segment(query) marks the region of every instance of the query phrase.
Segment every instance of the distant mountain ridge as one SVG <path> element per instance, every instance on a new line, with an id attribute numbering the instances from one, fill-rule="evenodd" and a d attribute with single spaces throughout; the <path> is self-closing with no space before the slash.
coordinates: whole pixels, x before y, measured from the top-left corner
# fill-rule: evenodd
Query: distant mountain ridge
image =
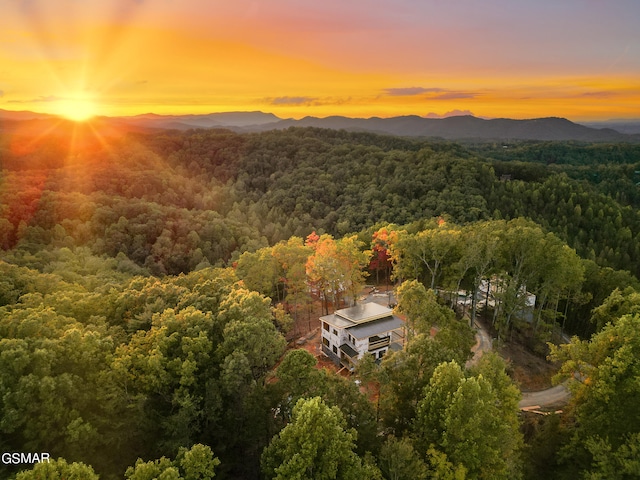
<path id="1" fill-rule="evenodd" d="M 53 115 L 39 113 L 28 111 L 12 111 L 8 110 L 0 109 L 0 119 L 5 120 L 19 121 L 30 120 L 45 119 L 53 117 Z"/>
<path id="2" fill-rule="evenodd" d="M 565 141 L 569 140 L 590 141 L 640 141 L 640 136 L 623 134 L 609 128 L 599 129 L 587 127 L 562 118 L 554 117 L 524 120 L 502 119 L 483 119 L 471 116 L 459 116 L 435 119 L 412 116 L 360 119 L 344 117 L 330 117 L 324 118 L 308 117 L 298 120 L 284 120 L 274 125 L 265 125 L 264 127 L 281 129 L 293 126 L 308 126 L 326 128 L 367 131 L 402 136 L 437 137 L 453 140 L 532 140 Z"/>
<path id="3" fill-rule="evenodd" d="M 583 125 L 593 128 L 610 128 L 615 130 L 621 133 L 630 134 L 640 134 L 640 119 L 611 119 L 613 120 L 603 121 L 584 122 Z"/>
<path id="4" fill-rule="evenodd" d="M 572 122 L 564 118 L 553 117 L 519 120 L 503 118 L 493 119 L 484 119 L 468 115 L 442 118 L 428 118 L 412 115 L 387 118 L 374 117 L 368 118 L 353 118 L 341 116 L 332 116 L 323 118 L 307 116 L 301 119 L 281 119 L 274 114 L 257 111 L 183 115 L 160 115 L 151 113 L 127 117 L 98 117 L 95 121 L 103 124 L 120 125 L 130 130 L 170 129 L 185 130 L 197 128 L 225 128 L 240 132 L 257 132 L 294 127 L 311 127 L 360 131 L 399 136 L 416 137 L 435 137 L 451 140 L 507 141 L 512 140 L 575 141 L 598 142 L 602 141 L 623 142 L 640 142 L 640 133 L 622 133 L 611 128 L 595 128 Z M 0 109 L 0 120 L 18 121 L 48 119 L 54 116 L 29 112 L 13 112 Z M 599 127 L 604 127 L 607 123 L 599 123 Z"/>
<path id="5" fill-rule="evenodd" d="M 332 116 L 323 118 L 308 116 L 301 119 L 281 119 L 271 113 L 257 112 L 229 112 L 203 115 L 172 115 L 162 116 L 150 114 L 133 117 L 121 117 L 116 120 L 132 125 L 148 128 L 165 128 L 182 130 L 196 128 L 228 128 L 238 132 L 256 132 L 293 127 L 311 127 L 362 131 L 399 136 L 420 137 L 436 137 L 452 140 L 530 140 L 565 141 L 569 140 L 588 141 L 625 141 L 636 142 L 640 141 L 640 135 L 630 135 L 621 133 L 609 128 L 592 128 L 572 122 L 563 118 L 554 117 L 524 120 L 502 119 L 484 119 L 471 116 L 453 116 L 440 119 L 428 118 L 412 115 L 387 118 L 374 117 L 368 118 L 353 118 L 341 116 Z"/>
<path id="6" fill-rule="evenodd" d="M 136 124 L 148 127 L 165 128 L 164 125 L 183 125 L 183 128 L 208 128 L 262 126 L 267 124 L 276 123 L 282 120 L 274 114 L 255 111 L 248 112 L 228 112 L 204 114 L 168 115 L 160 115 L 151 113 L 128 117 L 111 117 L 114 119 L 127 123 Z"/>

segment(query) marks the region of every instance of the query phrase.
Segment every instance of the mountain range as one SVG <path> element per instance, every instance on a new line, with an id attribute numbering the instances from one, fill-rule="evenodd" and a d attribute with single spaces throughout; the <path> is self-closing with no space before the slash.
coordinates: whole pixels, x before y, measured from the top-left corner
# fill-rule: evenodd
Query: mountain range
<path id="1" fill-rule="evenodd" d="M 522 120 L 506 119 L 484 119 L 472 116 L 455 116 L 438 119 L 421 117 L 415 115 L 386 118 L 353 118 L 341 116 L 333 116 L 322 118 L 308 116 L 301 119 L 282 119 L 271 113 L 255 112 L 229 112 L 198 115 L 158 115 L 152 113 L 127 117 L 98 117 L 90 122 L 109 128 L 122 128 L 126 130 L 145 130 L 168 129 L 185 130 L 197 128 L 226 128 L 238 132 L 256 132 L 293 127 L 311 127 L 360 131 L 411 137 L 436 137 L 451 140 L 512 140 L 579 141 L 640 142 L 640 122 L 629 121 L 624 124 L 624 133 L 609 127 L 603 122 L 588 126 L 572 122 L 563 118 L 552 117 Z M 32 112 L 13 112 L 0 109 L 0 130 L 10 129 L 13 122 L 29 122 L 31 130 L 37 130 L 40 122 L 46 122 L 56 117 Z"/>

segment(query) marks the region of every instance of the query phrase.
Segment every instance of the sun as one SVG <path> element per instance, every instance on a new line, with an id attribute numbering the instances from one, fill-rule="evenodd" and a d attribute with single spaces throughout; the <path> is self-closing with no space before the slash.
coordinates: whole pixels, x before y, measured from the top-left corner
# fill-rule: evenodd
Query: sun
<path id="1" fill-rule="evenodd" d="M 59 101 L 56 109 L 58 114 L 59 115 L 73 121 L 82 122 L 89 120 L 97 114 L 96 104 L 90 99 L 77 97 L 75 98 L 67 98 Z"/>

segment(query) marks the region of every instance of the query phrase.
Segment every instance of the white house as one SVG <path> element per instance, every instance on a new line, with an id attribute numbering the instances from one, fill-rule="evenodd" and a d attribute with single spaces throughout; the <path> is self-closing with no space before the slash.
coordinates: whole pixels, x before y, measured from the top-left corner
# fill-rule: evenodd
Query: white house
<path id="1" fill-rule="evenodd" d="M 504 280 L 494 275 L 491 279 L 482 280 L 479 287 L 477 300 L 480 302 L 484 302 L 493 307 L 496 307 L 496 297 L 501 291 L 505 289 Z M 521 308 L 516 314 L 520 319 L 529 323 L 533 322 L 534 311 L 536 303 L 536 295 L 527 291 L 526 286 L 521 286 L 518 293 L 518 298 L 524 303 Z"/>
<path id="2" fill-rule="evenodd" d="M 367 354 L 371 355 L 377 360 L 381 359 L 389 350 L 401 350 L 404 344 L 404 321 L 393 314 L 392 310 L 376 303 L 363 303 L 353 307 L 338 310 L 333 314 L 321 317 L 322 351 L 337 364 L 341 364 L 352 371 L 357 361 Z"/>

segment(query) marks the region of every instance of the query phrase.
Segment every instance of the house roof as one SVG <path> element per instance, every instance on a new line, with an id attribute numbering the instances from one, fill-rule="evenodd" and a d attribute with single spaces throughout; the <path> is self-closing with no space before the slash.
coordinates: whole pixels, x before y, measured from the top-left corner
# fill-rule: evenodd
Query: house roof
<path id="1" fill-rule="evenodd" d="M 340 346 L 340 350 L 342 351 L 349 356 L 349 357 L 354 358 L 358 356 L 358 352 L 349 345 L 345 343 Z"/>
<path id="2" fill-rule="evenodd" d="M 354 325 L 354 322 L 348 320 L 344 318 L 340 317 L 335 314 L 331 314 L 324 316 L 320 317 L 320 320 L 325 322 L 329 324 L 342 329 L 350 327 Z"/>
<path id="3" fill-rule="evenodd" d="M 368 322 L 377 319 L 386 317 L 392 315 L 392 310 L 388 308 L 373 302 L 369 302 L 367 303 L 362 303 L 352 307 L 335 311 L 336 315 L 351 321 L 351 322 L 356 323 Z"/>
<path id="4" fill-rule="evenodd" d="M 355 325 L 346 329 L 351 335 L 358 339 L 366 338 L 372 336 L 381 334 L 400 328 L 404 325 L 404 321 L 395 316 L 388 316 L 388 317 Z"/>

